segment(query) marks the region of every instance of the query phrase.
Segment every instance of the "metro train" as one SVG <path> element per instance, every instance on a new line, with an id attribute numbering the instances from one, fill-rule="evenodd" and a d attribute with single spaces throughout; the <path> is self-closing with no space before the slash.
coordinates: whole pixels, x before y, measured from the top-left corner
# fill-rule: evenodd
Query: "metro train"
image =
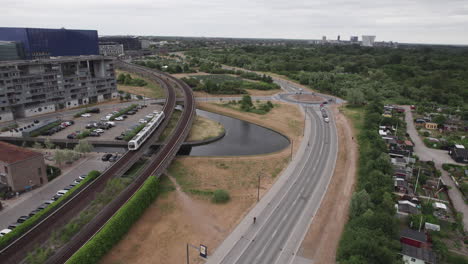
<path id="1" fill-rule="evenodd" d="M 154 117 L 148 122 L 142 130 L 129 141 L 128 145 L 128 149 L 131 150 L 137 150 L 148 138 L 156 129 L 164 119 L 165 117 L 164 112 L 158 112 L 160 113 L 156 113 Z"/>

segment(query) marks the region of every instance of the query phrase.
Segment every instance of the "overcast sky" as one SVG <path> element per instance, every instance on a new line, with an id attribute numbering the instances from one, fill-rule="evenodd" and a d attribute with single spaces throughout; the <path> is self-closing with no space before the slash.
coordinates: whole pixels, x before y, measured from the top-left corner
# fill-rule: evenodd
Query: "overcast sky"
<path id="1" fill-rule="evenodd" d="M 311 0 L 72 0 L 0 0 L 0 27 L 36 27 L 82 29 L 97 29 L 100 35 L 127 35 L 181 36 L 230 37 L 318 39 L 324 35 L 331 39 L 336 39 L 337 35 L 341 35 L 341 39 L 348 39 L 352 35 L 377 35 L 376 41 L 390 41 L 420 43 L 451 44 L 468 44 L 468 0 L 325 0 L 321 1 Z"/>

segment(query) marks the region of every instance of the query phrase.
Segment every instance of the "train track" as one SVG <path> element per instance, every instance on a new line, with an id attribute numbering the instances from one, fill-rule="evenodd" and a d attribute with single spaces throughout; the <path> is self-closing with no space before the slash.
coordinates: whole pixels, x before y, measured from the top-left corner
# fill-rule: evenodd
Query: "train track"
<path id="1" fill-rule="evenodd" d="M 7 246 L 0 250 L 0 263 L 19 263 L 25 257 L 27 252 L 29 252 L 49 238 L 53 231 L 64 225 L 86 207 L 104 187 L 107 181 L 112 178 L 123 173 L 131 167 L 147 150 L 150 144 L 145 144 L 139 150 L 126 152 L 117 162 L 102 173 L 98 178 L 82 189 L 78 191 L 68 200 L 20 237 L 15 240 Z M 165 142 L 167 142 L 160 150 L 157 155 L 151 158 L 148 168 L 156 172 L 168 165 L 170 161 L 178 150 L 179 139 L 183 138 L 180 142 L 182 142 L 188 134 L 194 112 L 193 97 L 191 91 L 185 90 L 189 92 L 184 101 L 184 104 L 193 110 L 185 111 L 181 119 L 185 121 L 185 126 L 179 122 L 174 134 Z M 145 177 L 138 177 L 129 187 L 101 212 L 87 225 L 72 240 L 82 241 L 94 229 L 99 226 L 106 217 L 110 217 L 119 207 L 125 203 L 142 184 L 149 175 Z M 176 102 L 176 95 L 174 89 L 171 88 L 171 83 L 178 83 L 179 87 L 181 82 L 175 81 L 173 77 L 157 72 L 153 72 L 143 67 L 128 64 L 123 65 L 131 70 L 156 80 L 166 89 L 167 95 L 167 99 L 163 109 L 167 118 L 161 125 L 161 128 L 165 127 L 173 112 Z M 61 263 L 64 255 L 55 254 L 50 260 L 58 260 L 52 263 Z M 163 129 L 158 129 L 148 141 L 155 141 Z M 149 170 L 145 169 L 146 174 Z"/>
<path id="2" fill-rule="evenodd" d="M 160 176 L 163 172 L 170 164 L 180 147 L 187 137 L 191 127 L 195 113 L 195 108 L 194 99 L 191 88 L 183 82 L 168 75 L 158 72 L 153 73 L 164 76 L 169 80 L 181 88 L 184 94 L 184 109 L 171 137 L 168 138 L 158 152 L 152 156 L 151 160 L 145 167 L 140 175 L 116 198 L 89 223 L 63 247 L 46 262 L 51 264 L 64 263 L 81 247 L 95 235 L 118 210 L 123 205 L 135 194 L 149 176 L 153 175 Z"/>

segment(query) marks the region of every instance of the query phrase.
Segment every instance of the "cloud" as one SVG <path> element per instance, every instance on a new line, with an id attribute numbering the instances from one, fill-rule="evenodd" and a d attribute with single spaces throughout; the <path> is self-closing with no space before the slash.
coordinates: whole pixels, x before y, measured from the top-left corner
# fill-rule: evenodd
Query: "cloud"
<path id="1" fill-rule="evenodd" d="M 468 2 L 464 0 L 363 0 L 359 1 L 353 0 L 304 1 L 300 0 L 204 0 L 200 1 L 186 0 L 82 0 L 78 1 L 64 0 L 2 0 L 2 16 L 0 16 L 0 25 L 5 26 L 47 27 L 52 28 L 77 28 L 98 29 L 100 34 L 169 35 L 234 37 L 285 38 L 317 39 L 324 35 L 334 38 L 339 34 L 345 39 L 351 35 L 376 34 L 378 40 L 405 42 L 414 42 L 460 44 L 468 44 L 468 37 L 465 28 L 468 23 Z"/>

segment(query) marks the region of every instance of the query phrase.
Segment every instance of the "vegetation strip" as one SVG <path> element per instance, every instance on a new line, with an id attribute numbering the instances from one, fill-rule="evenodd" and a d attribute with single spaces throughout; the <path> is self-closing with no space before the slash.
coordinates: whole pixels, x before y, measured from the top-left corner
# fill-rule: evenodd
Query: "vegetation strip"
<path id="1" fill-rule="evenodd" d="M 89 172 L 87 177 L 77 185 L 61 197 L 58 200 L 51 204 L 46 208 L 27 220 L 23 223 L 14 229 L 6 235 L 0 238 L 0 248 L 4 248 L 15 239 L 19 237 L 28 231 L 32 227 L 51 213 L 65 202 L 71 196 L 78 190 L 85 186 L 92 181 L 98 177 L 102 173 L 92 170 L 94 171 Z"/>
<path id="2" fill-rule="evenodd" d="M 112 121 L 116 118 L 125 114 L 129 111 L 130 111 L 134 109 L 139 105 L 137 104 L 133 104 L 119 111 L 118 112 L 118 113 L 112 115 L 109 120 Z"/>
<path id="3" fill-rule="evenodd" d="M 95 236 L 82 247 L 66 262 L 70 264 L 78 263 L 76 264 L 96 263 L 117 243 L 118 243 L 131 227 L 140 217 L 143 214 L 147 207 L 151 205 L 160 192 L 159 187 L 160 187 L 159 180 L 154 176 L 150 176 L 139 190 L 133 195 L 129 201 L 120 208 Z"/>

